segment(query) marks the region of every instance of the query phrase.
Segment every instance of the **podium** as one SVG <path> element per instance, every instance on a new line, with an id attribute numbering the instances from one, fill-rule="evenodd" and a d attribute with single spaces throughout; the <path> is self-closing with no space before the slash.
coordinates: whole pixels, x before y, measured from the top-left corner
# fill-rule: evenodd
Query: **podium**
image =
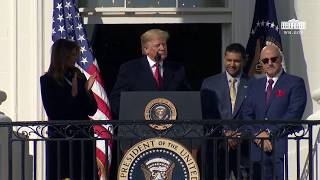
<path id="1" fill-rule="evenodd" d="M 195 140 L 185 140 L 189 137 L 195 137 L 203 135 L 203 127 L 200 125 L 193 125 L 177 123 L 166 129 L 158 128 L 154 126 L 152 127 L 147 124 L 135 124 L 134 121 L 140 121 L 146 119 L 146 108 L 151 101 L 158 99 L 163 102 L 164 106 L 171 106 L 166 104 L 166 100 L 170 101 L 173 105 L 176 111 L 175 118 L 177 122 L 184 121 L 200 120 L 202 117 L 200 97 L 200 91 L 138 91 L 134 92 L 122 92 L 120 102 L 120 109 L 119 120 L 128 121 L 133 122 L 129 125 L 120 125 L 118 133 L 119 137 L 123 137 L 125 139 L 133 139 L 131 140 L 123 140 L 119 143 L 122 150 L 128 149 L 131 146 L 140 140 L 147 138 L 156 137 L 160 135 L 169 138 L 178 138 L 177 141 L 188 147 L 189 151 L 193 147 L 197 148 L 202 142 Z M 187 129 L 189 133 L 185 133 Z M 171 107 L 168 107 L 169 110 Z"/>
<path id="2" fill-rule="evenodd" d="M 200 91 L 135 91 L 131 92 L 129 91 L 127 92 L 122 92 L 120 102 L 120 109 L 119 120 L 137 119 L 144 120 L 144 113 L 145 107 L 152 99 L 159 98 L 165 98 L 171 101 L 176 107 L 178 115 L 177 116 L 177 120 L 184 120 L 182 119 L 190 120 L 194 120 L 194 119 L 198 120 L 202 118 L 201 106 L 200 95 Z"/>
<path id="3" fill-rule="evenodd" d="M 200 179 L 200 172 L 197 163 L 196 155 L 202 144 L 201 138 L 196 137 L 203 137 L 203 126 L 187 123 L 193 120 L 198 120 L 202 119 L 200 96 L 200 92 L 196 91 L 139 91 L 135 92 L 124 92 L 121 94 L 119 119 L 127 123 L 119 125 L 118 132 L 119 142 L 121 151 L 124 155 L 118 169 L 118 180 L 137 179 Z M 165 119 L 167 123 L 154 123 Z M 153 123 L 147 122 L 143 121 L 153 120 Z M 171 124 L 170 121 L 176 121 Z"/>

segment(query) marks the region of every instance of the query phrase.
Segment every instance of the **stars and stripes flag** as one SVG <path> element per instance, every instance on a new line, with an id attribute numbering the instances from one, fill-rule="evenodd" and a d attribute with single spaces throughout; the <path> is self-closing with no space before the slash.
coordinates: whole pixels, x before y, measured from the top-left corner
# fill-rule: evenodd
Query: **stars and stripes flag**
<path id="1" fill-rule="evenodd" d="M 276 10 L 274 0 L 256 0 L 254 16 L 253 20 L 250 34 L 246 49 L 248 57 L 248 62 L 244 68 L 244 72 L 248 73 L 250 76 L 254 76 L 258 77 L 264 75 L 262 71 L 261 67 L 259 63 L 260 52 L 263 47 L 267 45 L 273 45 L 280 49 L 280 52 L 282 52 L 282 47 L 281 43 L 280 30 L 277 19 Z M 285 69 L 284 59 L 283 61 L 283 66 Z"/>
<path id="2" fill-rule="evenodd" d="M 94 120 L 111 120 L 111 112 L 109 108 L 109 104 L 102 79 L 100 73 L 96 60 L 93 56 L 87 36 L 85 28 L 83 25 L 83 20 L 79 13 L 77 5 L 77 0 L 54 0 L 53 9 L 53 17 L 52 38 L 53 42 L 61 38 L 73 40 L 73 41 L 77 42 L 80 47 L 81 53 L 76 65 L 85 75 L 87 79 L 91 75 L 96 74 L 96 80 L 92 88 L 93 93 L 98 106 L 97 112 L 91 118 Z M 108 164 L 108 169 L 110 168 L 112 143 L 110 140 L 106 143 L 102 140 L 98 140 L 96 143 L 96 154 L 98 167 L 104 167 L 99 169 L 100 179 L 106 179 L 106 164 Z M 96 137 L 105 139 L 111 139 L 113 131 L 112 126 L 107 124 L 108 125 L 100 125 L 94 126 L 95 134 Z M 108 156 L 105 156 L 107 152 Z"/>

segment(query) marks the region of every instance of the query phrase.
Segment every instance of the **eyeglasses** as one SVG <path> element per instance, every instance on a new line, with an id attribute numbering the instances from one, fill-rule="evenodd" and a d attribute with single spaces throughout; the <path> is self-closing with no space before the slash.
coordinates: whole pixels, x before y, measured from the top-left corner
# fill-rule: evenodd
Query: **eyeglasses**
<path id="1" fill-rule="evenodd" d="M 273 57 L 271 58 L 265 58 L 260 60 L 263 64 L 267 64 L 269 61 L 269 60 L 273 63 L 277 62 L 277 61 L 279 57 Z"/>

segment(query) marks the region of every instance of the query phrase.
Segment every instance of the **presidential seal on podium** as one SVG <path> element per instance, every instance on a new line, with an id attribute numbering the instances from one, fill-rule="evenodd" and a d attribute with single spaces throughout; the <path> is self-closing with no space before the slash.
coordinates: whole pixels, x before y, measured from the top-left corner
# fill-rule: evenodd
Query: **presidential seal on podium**
<path id="1" fill-rule="evenodd" d="M 163 98 L 157 98 L 152 100 L 146 105 L 144 113 L 145 120 L 176 120 L 177 114 L 176 108 L 175 107 L 173 103 L 167 99 Z M 171 125 L 173 124 L 150 124 L 149 126 L 157 130 L 165 130 L 173 126 Z"/>
<path id="2" fill-rule="evenodd" d="M 123 157 L 118 170 L 118 180 L 178 180 L 200 180 L 200 175 L 197 163 L 188 150 L 184 146 L 179 143 L 169 139 L 165 138 L 151 138 L 142 141 L 136 144 L 127 151 Z"/>

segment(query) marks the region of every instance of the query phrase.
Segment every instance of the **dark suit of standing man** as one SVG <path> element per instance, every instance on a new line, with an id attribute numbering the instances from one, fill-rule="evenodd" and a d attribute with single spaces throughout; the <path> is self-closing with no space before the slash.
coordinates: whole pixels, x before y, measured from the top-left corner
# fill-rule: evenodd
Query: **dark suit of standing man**
<path id="1" fill-rule="evenodd" d="M 181 65 L 173 61 L 167 60 L 168 51 L 167 46 L 167 42 L 169 35 L 167 32 L 159 29 L 150 29 L 141 35 L 140 39 L 141 41 L 142 57 L 128 62 L 121 65 L 119 71 L 116 82 L 112 90 L 109 99 L 114 120 L 119 118 L 120 100 L 121 92 L 128 91 L 181 91 L 192 90 L 187 80 L 186 75 L 185 68 Z M 122 151 L 126 152 L 128 148 L 128 143 L 123 141 L 122 144 Z M 158 71 L 161 77 L 158 82 L 155 77 L 156 75 L 156 66 L 158 62 Z M 144 129 L 140 131 L 146 131 Z"/>
<path id="2" fill-rule="evenodd" d="M 306 91 L 304 81 L 302 78 L 287 74 L 283 69 L 281 64 L 283 57 L 279 49 L 275 46 L 269 45 L 262 49 L 260 57 L 260 62 L 265 73 L 266 77 L 253 81 L 248 90 L 248 94 L 243 111 L 243 118 L 248 120 L 252 119 L 257 120 L 296 120 L 301 119 L 306 105 Z M 284 156 L 287 151 L 287 137 L 284 138 L 276 139 L 273 144 L 270 139 L 262 141 L 261 139 L 255 139 L 251 147 L 252 157 L 251 157 L 254 162 L 254 175 L 253 179 L 259 179 L 263 178 L 267 180 L 273 179 L 273 174 L 275 175 L 277 180 L 282 180 L 284 177 Z M 278 134 L 285 127 L 279 124 L 274 124 L 270 125 L 256 125 L 251 128 L 256 137 L 263 138 L 269 138 L 273 134 Z M 272 163 L 273 155 L 275 155 L 275 164 Z M 262 162 L 262 154 L 264 159 Z"/>
<path id="3" fill-rule="evenodd" d="M 241 119 L 241 114 L 242 104 L 245 98 L 248 85 L 248 77 L 242 73 L 242 69 L 246 56 L 244 47 L 241 44 L 235 43 L 229 45 L 226 49 L 224 59 L 225 72 L 210 77 L 204 80 L 202 84 L 201 91 L 202 103 L 203 117 L 206 119 Z M 236 152 L 238 141 L 230 139 L 229 138 L 227 147 L 223 140 L 218 143 L 218 161 L 219 165 L 218 170 L 218 179 L 225 179 L 229 173 L 225 171 L 225 152 L 229 151 L 229 168 L 237 176 L 236 168 L 237 162 Z M 241 134 L 237 131 L 237 126 L 235 125 L 222 126 L 217 136 L 237 136 Z M 212 170 L 208 169 L 210 174 L 208 179 L 211 179 Z M 210 146 L 208 150 L 211 154 Z"/>
<path id="4" fill-rule="evenodd" d="M 111 109 L 115 118 L 118 117 L 121 92 L 126 91 L 181 91 L 192 90 L 187 80 L 185 70 L 183 66 L 175 62 L 167 60 L 168 51 L 167 46 L 167 41 L 170 35 L 165 31 L 158 29 L 152 29 L 147 31 L 141 35 L 141 45 L 143 57 L 133 60 L 121 65 L 117 79 L 110 96 Z M 161 76 L 160 81 L 160 87 L 155 77 L 156 69 L 155 67 L 158 62 L 159 66 L 159 71 Z"/>

